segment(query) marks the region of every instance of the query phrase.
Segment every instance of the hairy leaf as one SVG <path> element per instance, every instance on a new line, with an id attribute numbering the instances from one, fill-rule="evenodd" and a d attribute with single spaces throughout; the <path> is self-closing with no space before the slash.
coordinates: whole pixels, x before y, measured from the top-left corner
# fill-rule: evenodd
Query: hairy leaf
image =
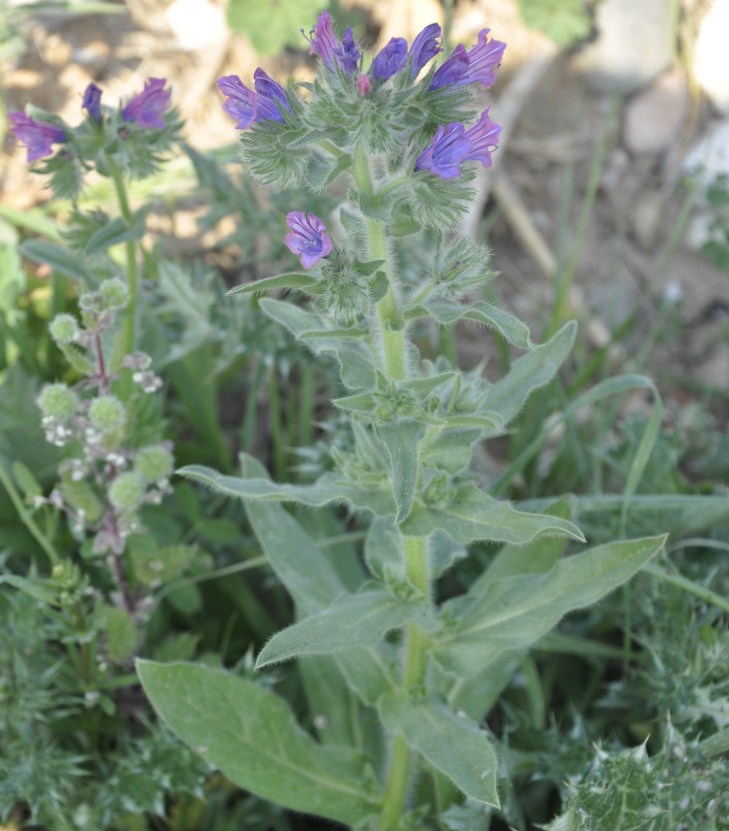
<path id="1" fill-rule="evenodd" d="M 363 821 L 378 809 L 374 799 L 363 786 L 364 772 L 361 757 L 347 748 L 332 748 L 319 745 L 299 727 L 287 702 L 252 682 L 222 671 L 195 664 L 161 664 L 149 661 L 137 661 L 137 669 L 143 688 L 158 713 L 177 735 L 237 785 L 292 810 L 315 814 L 351 825 Z"/>

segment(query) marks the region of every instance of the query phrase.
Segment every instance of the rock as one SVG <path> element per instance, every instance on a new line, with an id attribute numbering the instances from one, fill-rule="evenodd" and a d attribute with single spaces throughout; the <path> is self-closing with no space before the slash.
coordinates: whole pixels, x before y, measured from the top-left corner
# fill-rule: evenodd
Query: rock
<path id="1" fill-rule="evenodd" d="M 633 206 L 631 221 L 633 235 L 640 247 L 645 251 L 652 251 L 655 247 L 662 227 L 664 200 L 664 194 L 658 190 L 648 190 L 640 193 Z"/>
<path id="2" fill-rule="evenodd" d="M 700 24 L 694 51 L 693 67 L 694 75 L 699 85 L 716 109 L 723 114 L 729 115 L 729 56 L 727 56 L 727 39 L 729 35 L 729 0 L 715 0 Z"/>
<path id="3" fill-rule="evenodd" d="M 669 70 L 656 79 L 651 85 L 633 97 L 625 107 L 623 118 L 623 140 L 626 147 L 632 154 L 662 154 L 679 142 L 689 110 L 689 94 L 685 78 L 679 70 Z"/>
<path id="4" fill-rule="evenodd" d="M 174 35 L 180 48 L 191 51 L 196 52 L 208 49 L 213 45 L 226 40 L 228 35 L 228 31 L 223 8 L 206 0 L 175 0 L 164 12 L 167 24 Z"/>
<path id="5" fill-rule="evenodd" d="M 596 16 L 597 39 L 585 47 L 576 57 L 576 65 L 585 75 L 591 86 L 598 91 L 617 91 L 627 93 L 640 89 L 673 64 L 675 37 L 670 0 L 604 0 L 597 5 Z"/>

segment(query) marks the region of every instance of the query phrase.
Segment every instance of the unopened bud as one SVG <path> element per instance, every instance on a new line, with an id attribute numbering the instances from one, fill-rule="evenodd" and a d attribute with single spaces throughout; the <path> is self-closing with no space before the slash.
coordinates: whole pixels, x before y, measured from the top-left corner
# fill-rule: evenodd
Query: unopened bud
<path id="1" fill-rule="evenodd" d="M 144 496 L 145 484 L 141 475 L 135 472 L 125 472 L 118 476 L 112 483 L 109 490 L 109 498 L 113 506 L 122 511 L 131 511 L 137 508 L 142 502 Z"/>
<path id="2" fill-rule="evenodd" d="M 37 403 L 44 416 L 53 418 L 63 421 L 68 421 L 76 413 L 79 403 L 78 396 L 64 383 L 54 383 L 43 387 L 37 399 Z"/>
<path id="3" fill-rule="evenodd" d="M 121 401 L 113 395 L 104 395 L 92 401 L 89 410 L 89 419 L 93 427 L 102 433 L 106 433 L 121 429 L 124 425 L 125 421 L 125 410 Z"/>
<path id="4" fill-rule="evenodd" d="M 76 340 L 79 334 L 79 328 L 76 319 L 70 314 L 63 313 L 55 316 L 49 327 L 50 333 L 55 341 L 62 344 L 70 343 Z"/>

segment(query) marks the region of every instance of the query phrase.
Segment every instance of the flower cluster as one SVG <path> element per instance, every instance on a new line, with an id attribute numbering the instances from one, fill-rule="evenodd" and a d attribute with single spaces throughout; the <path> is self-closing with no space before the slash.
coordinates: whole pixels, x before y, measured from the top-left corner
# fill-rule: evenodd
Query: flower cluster
<path id="1" fill-rule="evenodd" d="M 22 112 L 11 112 L 9 116 L 15 138 L 27 148 L 27 162 L 33 162 L 52 155 L 54 151 L 52 145 L 69 142 L 75 130 L 67 126 L 57 117 L 53 116 L 53 121 L 39 120 Z M 165 128 L 164 115 L 169 105 L 171 93 L 166 87 L 166 79 L 150 78 L 145 84 L 143 91 L 132 97 L 118 113 L 122 123 L 133 123 L 140 127 L 161 130 Z M 87 111 L 89 121 L 101 126 L 103 119 L 101 100 L 103 92 L 95 83 L 90 83 L 84 92 L 81 107 Z"/>
<path id="2" fill-rule="evenodd" d="M 51 321 L 50 332 L 57 345 L 75 368 L 86 376 L 73 388 L 62 382 L 44 385 L 37 399 L 47 440 L 56 446 L 66 448 L 65 457 L 59 468 L 60 482 L 47 499 L 40 498 L 39 503 L 46 502 L 64 511 L 69 517 L 74 534 L 82 535 L 89 531 L 94 535 L 93 552 L 120 554 L 124 547 L 125 538 L 139 526 L 138 510 L 145 503 L 157 504 L 170 489 L 169 479 L 174 465 L 170 442 L 160 442 L 138 448 L 131 446 L 129 408 L 115 391 L 117 377 L 110 372 L 104 349 L 104 334 L 114 323 L 117 313 L 127 305 L 128 294 L 125 284 L 114 278 L 102 281 L 96 291 L 86 292 L 79 297 L 80 321 L 73 314 L 61 313 Z M 131 372 L 131 380 L 146 394 L 160 389 L 161 381 L 150 369 L 151 359 L 147 354 L 136 352 L 123 358 L 123 366 Z"/>

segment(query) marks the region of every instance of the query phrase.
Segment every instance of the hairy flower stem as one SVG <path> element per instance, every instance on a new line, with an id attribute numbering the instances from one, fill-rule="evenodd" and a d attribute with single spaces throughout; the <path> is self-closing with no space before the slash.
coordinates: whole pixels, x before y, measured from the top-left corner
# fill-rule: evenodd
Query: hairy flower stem
<path id="1" fill-rule="evenodd" d="M 129 293 L 129 299 L 124 328 L 124 339 L 123 344 L 124 354 L 128 355 L 134 351 L 136 306 L 138 282 L 137 255 L 135 242 L 130 240 L 125 243 L 126 251 L 126 267 L 127 285 Z M 128 199 L 122 173 L 111 156 L 107 155 L 106 162 L 114 184 L 121 214 L 126 223 L 131 225 L 133 218 Z"/>
<path id="2" fill-rule="evenodd" d="M 411 756 L 410 750 L 403 736 L 398 734 L 394 737 L 391 753 L 390 767 L 380 820 L 379 831 L 393 831 L 401 826 L 400 820 L 404 811 L 409 780 Z M 406 632 L 406 656 L 402 684 L 403 691 L 407 694 L 415 691 L 424 684 L 427 664 L 428 636 L 414 623 L 409 623 Z M 427 554 L 427 537 L 405 537 L 405 549 L 407 573 L 410 583 L 428 599 L 431 591 Z"/>
<path id="3" fill-rule="evenodd" d="M 379 322 L 380 348 L 385 373 L 390 381 L 404 380 L 407 374 L 405 340 L 405 332 L 397 304 L 396 276 L 390 266 L 385 233 L 383 224 L 367 216 L 366 221 L 369 245 L 369 255 L 372 260 L 381 260 L 385 262 L 384 268 L 388 281 L 387 293 L 376 303 Z M 373 184 L 367 157 L 360 151 L 355 155 L 354 166 L 354 176 L 359 192 L 373 195 Z"/>

